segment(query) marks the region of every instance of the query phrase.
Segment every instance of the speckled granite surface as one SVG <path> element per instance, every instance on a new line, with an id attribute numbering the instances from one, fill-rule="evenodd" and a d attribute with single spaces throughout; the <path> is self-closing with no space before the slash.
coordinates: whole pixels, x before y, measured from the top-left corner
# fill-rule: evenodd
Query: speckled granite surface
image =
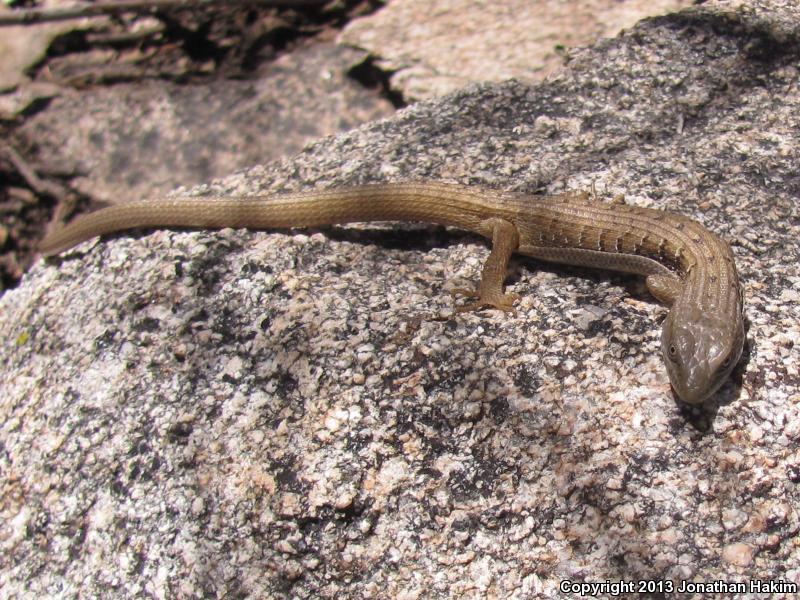
<path id="1" fill-rule="evenodd" d="M 800 449 L 798 160 L 800 12 L 792 2 L 709 3 L 679 16 L 654 19 L 576 56 L 567 72 L 535 88 L 516 83 L 475 87 L 309 148 L 293 159 L 234 175 L 197 191 L 249 193 L 368 181 L 437 178 L 535 192 L 596 186 L 600 194 L 626 192 L 629 202 L 689 214 L 732 241 L 746 290 L 749 347 L 734 378 L 705 410 L 686 410 L 674 402 L 658 352 L 659 323 L 666 311 L 648 298 L 640 280 L 621 275 L 517 261 L 510 288 L 524 296 L 516 316 L 492 313 L 451 317 L 449 290 L 477 277 L 487 247 L 474 237 L 431 227 L 389 225 L 289 234 L 235 231 L 122 235 L 31 271 L 20 288 L 0 299 L 2 386 L 0 569 L 4 596 L 34 597 L 517 598 L 565 596 L 565 582 L 650 581 L 654 592 L 705 582 L 800 582 Z"/>

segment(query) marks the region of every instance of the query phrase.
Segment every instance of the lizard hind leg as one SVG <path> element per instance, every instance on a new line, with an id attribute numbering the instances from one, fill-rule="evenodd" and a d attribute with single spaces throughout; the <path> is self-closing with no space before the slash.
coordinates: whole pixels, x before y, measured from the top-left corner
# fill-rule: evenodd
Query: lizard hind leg
<path id="1" fill-rule="evenodd" d="M 519 247 L 519 234 L 516 228 L 511 222 L 498 218 L 488 220 L 483 224 L 488 232 L 491 232 L 492 244 L 492 249 L 482 269 L 482 277 L 477 290 L 470 290 L 459 288 L 453 290 L 452 295 L 460 295 L 477 299 L 472 302 L 456 307 L 457 313 L 479 310 L 488 307 L 510 312 L 515 312 L 513 305 L 521 297 L 517 294 L 504 292 L 503 285 L 507 272 L 509 258 Z"/>

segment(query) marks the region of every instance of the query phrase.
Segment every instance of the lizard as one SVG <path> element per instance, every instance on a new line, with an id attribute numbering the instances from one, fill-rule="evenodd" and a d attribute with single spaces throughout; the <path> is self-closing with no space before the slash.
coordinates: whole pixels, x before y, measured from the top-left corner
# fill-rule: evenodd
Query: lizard
<path id="1" fill-rule="evenodd" d="M 730 244 L 694 220 L 678 214 L 626 204 L 622 199 L 604 203 L 586 192 L 568 192 L 547 196 L 529 195 L 437 182 L 413 182 L 364 185 L 270 196 L 159 198 L 112 205 L 80 216 L 64 226 L 52 230 L 39 245 L 44 257 L 58 254 L 89 238 L 129 229 L 170 227 L 280 229 L 376 221 L 400 221 L 433 223 L 467 230 L 491 240 L 492 248 L 482 268 L 482 278 L 475 290 L 455 290 L 475 298 L 458 311 L 494 308 L 510 312 L 519 296 L 504 290 L 508 261 L 514 252 L 544 261 L 627 272 L 644 276 L 648 291 L 670 309 L 661 329 L 661 349 L 670 383 L 680 400 L 695 405 L 703 403 L 723 385 L 740 359 L 744 343 L 743 293 Z"/>

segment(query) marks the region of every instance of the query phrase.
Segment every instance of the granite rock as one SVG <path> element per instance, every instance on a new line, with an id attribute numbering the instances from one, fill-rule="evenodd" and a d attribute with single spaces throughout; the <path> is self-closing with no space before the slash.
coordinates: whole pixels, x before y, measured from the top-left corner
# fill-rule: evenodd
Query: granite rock
<path id="1" fill-rule="evenodd" d="M 305 232 L 148 232 L 88 243 L 58 260 L 39 264 L 0 303 L 2 388 L 0 568 L 7 596 L 393 598 L 564 597 L 565 582 L 651 581 L 655 592 L 696 582 L 767 580 L 799 583 L 800 364 L 800 228 L 797 181 L 800 121 L 800 9 L 787 0 L 706 3 L 678 14 L 653 19 L 576 54 L 567 68 L 543 84 L 480 84 L 308 147 L 292 159 L 253 168 L 190 191 L 194 193 L 246 194 L 378 181 L 437 179 L 538 193 L 591 187 L 606 196 L 625 192 L 630 203 L 688 214 L 731 241 L 745 287 L 748 348 L 732 380 L 703 408 L 687 409 L 673 399 L 659 353 L 659 324 L 666 314 L 635 277 L 518 260 L 511 271 L 510 289 L 524 296 L 516 314 L 453 314 L 448 290 L 475 279 L 488 249 L 477 237 L 440 228 L 400 224 L 339 227 Z"/>
<path id="2" fill-rule="evenodd" d="M 391 86 L 408 101 L 425 99 L 451 92 L 471 82 L 499 82 L 513 77 L 525 81 L 539 81 L 562 66 L 569 48 L 590 44 L 602 37 L 611 37 L 645 17 L 677 10 L 691 4 L 691 0 L 584 0 L 580 2 L 565 2 L 561 0 L 541 0 L 533 4 L 527 0 L 494 0 L 490 3 L 471 0 L 394 0 L 373 14 L 353 20 L 339 36 L 339 42 L 366 50 L 375 58 L 375 64 L 388 72 Z"/>

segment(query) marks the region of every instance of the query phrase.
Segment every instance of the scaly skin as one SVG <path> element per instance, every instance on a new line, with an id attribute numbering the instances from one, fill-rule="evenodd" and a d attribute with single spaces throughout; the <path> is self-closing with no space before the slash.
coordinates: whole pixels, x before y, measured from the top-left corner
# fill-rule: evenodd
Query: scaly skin
<path id="1" fill-rule="evenodd" d="M 468 294 L 478 298 L 464 309 L 488 306 L 510 311 L 517 296 L 502 291 L 509 256 L 515 252 L 548 261 L 636 273 L 645 276 L 649 291 L 672 309 L 662 327 L 662 354 L 673 389 L 683 401 L 694 405 L 703 402 L 723 384 L 740 358 L 744 339 L 741 289 L 730 246 L 694 220 L 667 212 L 593 200 L 586 193 L 570 193 L 551 196 L 531 196 L 439 183 L 405 183 L 362 186 L 268 197 L 213 198 L 201 197 L 166 198 L 115 205 L 80 217 L 48 235 L 39 246 L 44 255 L 57 254 L 88 238 L 122 230 L 146 227 L 187 227 L 204 228 L 243 227 L 257 229 L 305 227 L 363 221 L 413 221 L 443 224 L 469 230 L 491 239 L 494 245 L 477 292 Z"/>

